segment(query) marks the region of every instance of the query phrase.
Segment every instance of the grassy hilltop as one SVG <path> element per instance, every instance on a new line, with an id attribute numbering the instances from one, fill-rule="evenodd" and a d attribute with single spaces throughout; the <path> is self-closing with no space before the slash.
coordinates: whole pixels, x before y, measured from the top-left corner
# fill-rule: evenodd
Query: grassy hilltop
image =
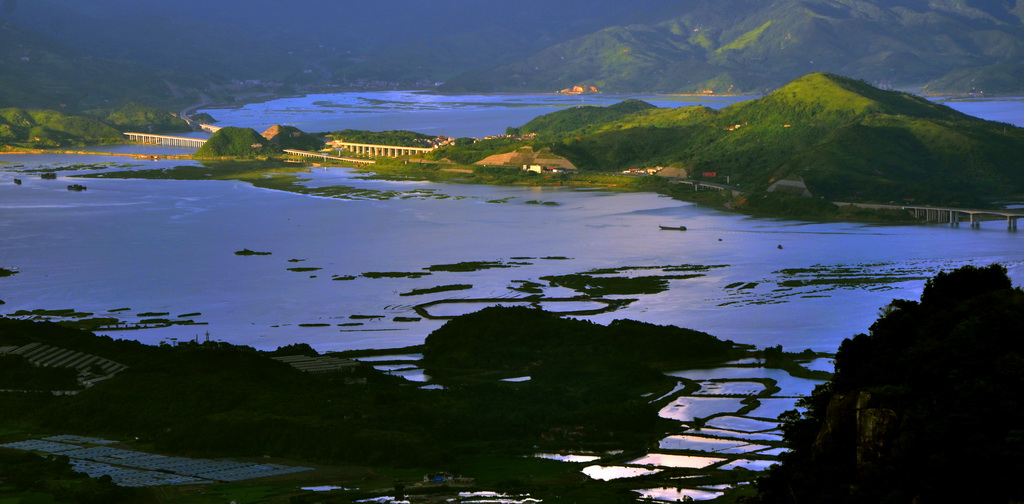
<path id="1" fill-rule="evenodd" d="M 264 157 L 281 153 L 281 149 L 276 146 L 269 140 L 251 128 L 225 127 L 213 134 L 195 154 L 195 158 L 217 158 L 224 157 L 247 158 Z"/>

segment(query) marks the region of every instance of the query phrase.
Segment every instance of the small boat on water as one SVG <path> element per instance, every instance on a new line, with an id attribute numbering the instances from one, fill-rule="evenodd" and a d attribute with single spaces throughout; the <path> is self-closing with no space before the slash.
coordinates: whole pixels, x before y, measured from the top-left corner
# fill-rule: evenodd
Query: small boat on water
<path id="1" fill-rule="evenodd" d="M 662 230 L 670 230 L 685 231 L 687 230 L 686 226 L 664 226 L 662 225 L 658 227 Z"/>

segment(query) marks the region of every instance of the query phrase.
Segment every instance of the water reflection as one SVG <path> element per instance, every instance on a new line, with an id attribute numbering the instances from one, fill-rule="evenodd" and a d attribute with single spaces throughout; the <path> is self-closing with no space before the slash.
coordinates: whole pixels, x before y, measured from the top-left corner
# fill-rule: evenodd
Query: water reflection
<path id="1" fill-rule="evenodd" d="M 566 462 L 581 463 L 592 462 L 598 460 L 603 457 L 592 455 L 564 454 L 543 453 L 534 454 L 534 457 Z"/>
<path id="2" fill-rule="evenodd" d="M 697 501 L 702 500 L 712 500 L 721 496 L 725 493 L 721 491 L 684 488 L 670 488 L 662 487 L 660 488 L 654 488 L 634 490 L 644 499 L 651 499 L 660 501 L 675 502 L 683 501 L 687 498 Z"/>
<path id="3" fill-rule="evenodd" d="M 662 439 L 659 444 L 659 449 L 676 450 L 690 450 L 711 452 L 715 452 L 734 447 L 741 446 L 747 444 L 745 441 L 735 441 L 697 436 L 687 435 L 673 435 Z"/>
<path id="4" fill-rule="evenodd" d="M 720 416 L 708 420 L 705 424 L 708 427 L 752 433 L 773 430 L 779 427 L 777 422 L 774 422 L 734 416 Z"/>
<path id="5" fill-rule="evenodd" d="M 743 469 L 751 471 L 761 471 L 765 470 L 772 465 L 779 463 L 773 460 L 757 460 L 737 459 L 721 466 L 720 469 L 724 470 Z"/>
<path id="6" fill-rule="evenodd" d="M 656 474 L 662 471 L 661 469 L 648 469 L 635 467 L 613 466 L 605 466 L 593 465 L 582 469 L 582 472 L 589 477 L 596 480 L 607 481 Z"/>
<path id="7" fill-rule="evenodd" d="M 671 376 L 688 378 L 693 380 L 702 381 L 718 379 L 769 378 L 776 381 L 777 386 L 782 390 L 776 395 L 793 396 L 805 396 L 810 395 L 816 385 L 824 381 L 794 377 L 782 369 L 758 367 L 719 367 L 721 368 L 684 370 L 667 373 Z"/>
<path id="8" fill-rule="evenodd" d="M 807 409 L 802 407 L 797 407 L 798 398 L 757 398 L 761 405 L 746 414 L 746 416 L 775 419 L 782 413 L 788 410 L 794 410 L 803 411 Z"/>
<path id="9" fill-rule="evenodd" d="M 710 436 L 725 438 L 730 438 L 754 441 L 782 441 L 783 439 L 781 434 L 777 432 L 758 432 L 752 433 L 706 427 L 702 427 L 688 432 Z"/>
<path id="10" fill-rule="evenodd" d="M 648 465 L 677 468 L 685 468 L 700 469 L 722 461 L 727 459 L 720 458 L 697 456 L 677 455 L 652 453 L 629 462 L 629 464 L 640 465 Z"/>
<path id="11" fill-rule="evenodd" d="M 381 361 L 417 361 L 423 358 L 423 354 L 401 354 L 397 355 L 388 355 L 366 356 L 355 357 L 356 360 L 368 362 Z"/>
<path id="12" fill-rule="evenodd" d="M 720 381 L 700 381 L 701 389 L 693 394 L 696 395 L 745 395 L 752 396 L 757 395 L 765 391 L 766 385 L 759 382 L 735 381 L 724 382 Z"/>
<path id="13" fill-rule="evenodd" d="M 736 412 L 745 407 L 740 398 L 696 397 L 683 396 L 675 399 L 659 411 L 659 417 L 689 422 L 699 418 L 705 418 L 723 412 Z"/>

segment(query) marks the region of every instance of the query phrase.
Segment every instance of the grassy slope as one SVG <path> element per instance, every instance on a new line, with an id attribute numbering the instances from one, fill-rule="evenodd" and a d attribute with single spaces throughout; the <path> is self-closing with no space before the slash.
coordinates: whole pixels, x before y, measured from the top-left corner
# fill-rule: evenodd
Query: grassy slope
<path id="1" fill-rule="evenodd" d="M 28 110 L 16 108 L 0 109 L 0 142 L 7 145 L 55 146 L 116 139 L 122 137 L 119 131 L 99 120 L 89 117 L 68 115 L 61 112 L 50 110 Z"/>
<path id="2" fill-rule="evenodd" d="M 803 177 L 812 193 L 825 199 L 886 202 L 910 197 L 919 202 L 979 204 L 986 198 L 1024 193 L 1024 166 L 1016 153 L 1024 149 L 1024 130 L 967 116 L 914 95 L 879 90 L 862 82 L 827 74 L 812 74 L 796 80 L 761 99 L 735 104 L 716 113 L 704 110 L 651 111 L 636 114 L 619 123 L 606 124 L 597 133 L 565 141 L 555 149 L 584 169 L 601 170 L 669 164 L 730 175 L 732 181 L 752 190 L 764 190 L 774 180 L 790 177 Z"/>
<path id="3" fill-rule="evenodd" d="M 555 112 L 538 117 L 518 128 L 519 134 L 535 133 L 545 137 L 582 134 L 596 130 L 602 125 L 620 120 L 632 114 L 652 109 L 656 107 L 640 100 L 631 99 L 607 107 L 587 106 L 580 106 Z"/>
<path id="4" fill-rule="evenodd" d="M 262 157 L 279 153 L 281 151 L 273 146 L 270 141 L 251 128 L 226 127 L 217 131 L 195 154 L 195 158 L 208 158 L 231 157 L 247 158 Z"/>

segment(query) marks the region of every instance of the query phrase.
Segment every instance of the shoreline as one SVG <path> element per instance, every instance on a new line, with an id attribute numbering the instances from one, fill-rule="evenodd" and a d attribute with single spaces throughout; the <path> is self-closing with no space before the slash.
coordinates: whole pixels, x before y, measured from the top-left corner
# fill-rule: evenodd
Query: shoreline
<path id="1" fill-rule="evenodd" d="M 133 153 L 113 153 L 92 151 L 52 150 L 28 150 L 26 151 L 1 151 L 0 155 L 44 155 L 48 154 L 77 155 L 111 156 L 120 157 L 130 157 L 138 159 L 194 159 L 192 154 L 155 154 Z"/>
<path id="2" fill-rule="evenodd" d="M 589 188 L 622 192 L 648 192 L 730 213 L 755 217 L 792 219 L 813 222 L 844 222 L 904 225 L 918 223 L 914 218 L 898 219 L 874 218 L 870 219 L 830 218 L 823 216 L 782 214 L 753 210 L 741 210 L 732 205 L 730 200 L 722 201 L 717 192 L 708 197 L 693 198 L 684 196 L 708 193 L 660 189 L 676 189 L 667 178 L 647 178 L 625 177 L 615 172 L 585 174 L 596 178 L 611 177 L 614 181 L 593 181 L 584 176 L 582 180 L 549 181 L 539 180 L 519 180 L 509 183 L 482 180 L 456 179 L 432 176 L 423 172 L 424 165 L 439 166 L 433 163 L 419 163 L 419 168 L 404 174 L 394 171 L 395 165 L 382 164 L 371 167 L 353 166 L 337 163 L 320 163 L 316 166 L 306 160 L 300 160 L 304 168 L 340 168 L 352 170 L 372 178 L 398 181 L 415 180 L 442 184 L 447 183 L 463 183 L 475 185 L 537 187 L 566 187 Z M 203 161 L 190 154 L 176 154 L 110 153 L 90 151 L 52 150 L 31 150 L 1 153 L 26 155 L 43 154 L 80 155 L 126 157 L 136 159 L 154 160 L 161 159 Z M 454 174 L 471 174 L 476 172 L 471 165 L 445 165 L 436 171 Z M 283 167 L 288 165 L 295 166 L 295 161 L 282 158 L 277 160 Z M 293 191 L 286 188 L 275 188 L 276 190 L 306 194 L 302 191 Z M 254 160 L 220 160 L 243 163 Z M 518 170 L 511 169 L 519 176 Z M 844 205 L 836 205 L 837 210 Z"/>

